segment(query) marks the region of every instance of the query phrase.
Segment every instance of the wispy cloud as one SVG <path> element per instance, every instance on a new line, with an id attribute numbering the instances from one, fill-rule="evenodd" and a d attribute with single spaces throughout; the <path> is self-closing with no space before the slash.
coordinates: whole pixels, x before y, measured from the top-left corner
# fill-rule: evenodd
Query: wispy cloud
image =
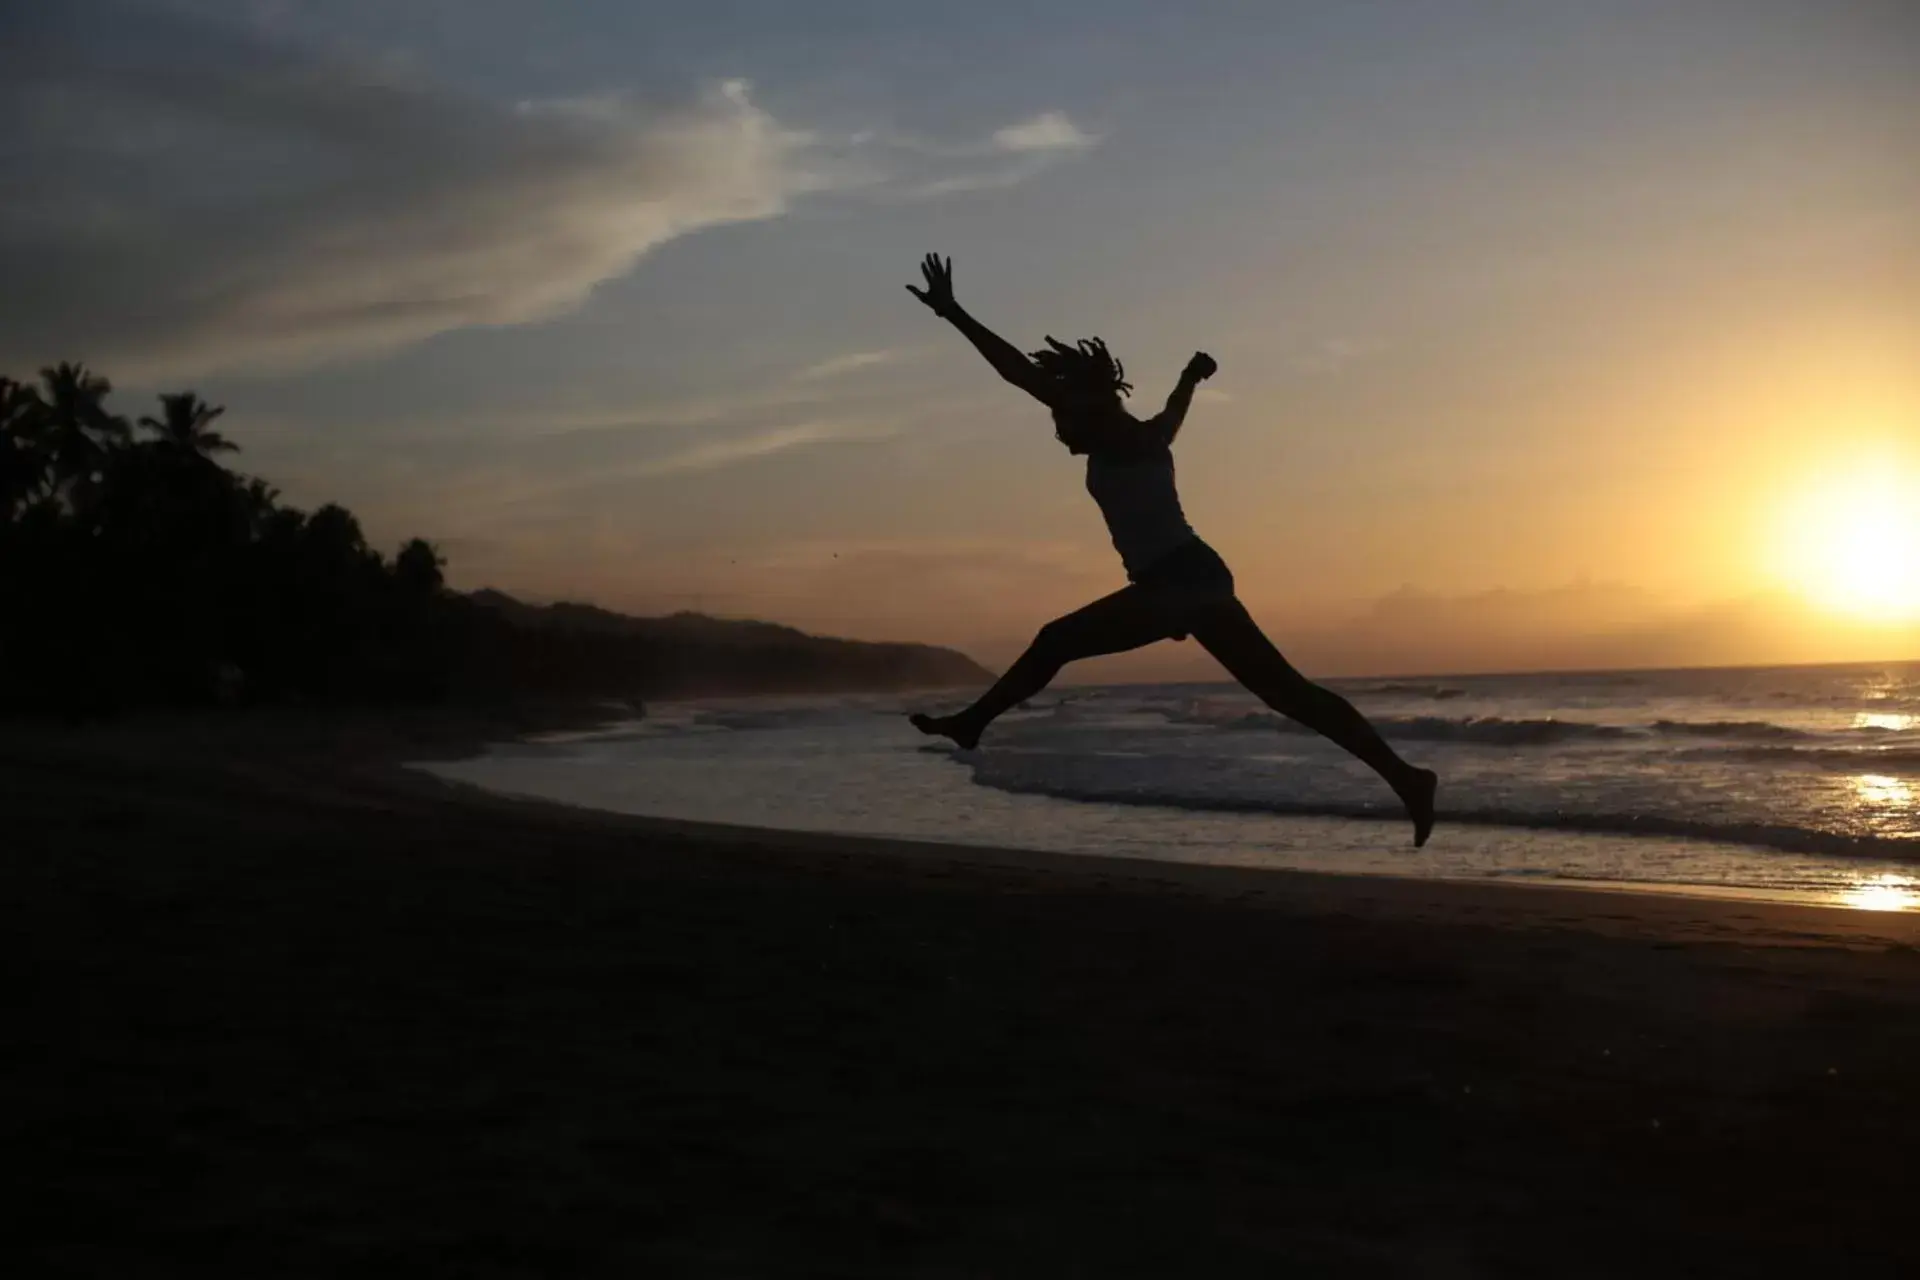
<path id="1" fill-rule="evenodd" d="M 718 393 L 677 399 L 647 398 L 626 403 L 574 404 L 536 403 L 461 409 L 456 413 L 438 413 L 391 424 L 415 442 L 443 439 L 470 441 L 526 440 L 683 429 L 754 427 L 804 414 L 810 421 L 823 413 L 896 408 L 902 397 L 897 391 L 853 376 L 900 363 L 914 356 L 913 348 L 885 348 L 846 353 L 806 365 L 772 382 L 755 387 L 734 387 Z M 923 394 L 914 393 L 910 403 L 923 409 L 929 402 Z"/>
<path id="2" fill-rule="evenodd" d="M 854 352 L 824 360 L 804 368 L 793 375 L 795 381 L 807 382 L 838 378 L 843 376 L 898 361 L 901 354 L 897 349 L 877 350 Z"/>
<path id="3" fill-rule="evenodd" d="M 706 441 L 638 464 L 624 472 L 628 478 L 641 479 L 712 470 L 751 461 L 798 448 L 822 444 L 882 440 L 897 434 L 894 428 L 872 424 L 817 422 L 787 426 L 725 439 Z"/>
<path id="4" fill-rule="evenodd" d="M 998 129 L 982 145 L 943 149 L 940 154 L 961 162 L 958 171 L 934 177 L 906 188 L 902 193 L 910 198 L 923 199 L 951 194 L 1008 187 L 1027 180 L 1065 160 L 1084 154 L 1099 144 L 1100 138 L 1083 130 L 1063 112 L 1052 110 Z"/>
<path id="5" fill-rule="evenodd" d="M 1373 349 L 1365 344 L 1339 337 L 1328 337 L 1298 348 L 1289 356 L 1289 362 L 1295 371 L 1308 375 L 1332 377 L 1340 375 L 1356 362 L 1372 353 Z"/>
<path id="6" fill-rule="evenodd" d="M 1010 152 L 1070 152 L 1084 150 L 1096 144 L 1098 139 L 1084 132 L 1061 111 L 1047 111 L 1027 120 L 1001 128 L 992 135 L 992 141 L 998 149 Z"/>
<path id="7" fill-rule="evenodd" d="M 586 457 L 540 449 L 532 442 L 490 450 L 478 457 L 467 451 L 368 459 L 360 477 L 356 508 L 373 519 L 404 516 L 411 522 L 430 512 L 432 526 L 454 535 L 499 536 L 531 524 L 573 528 L 630 505 L 634 486 L 743 466 L 778 456 L 832 446 L 878 445 L 900 434 L 900 425 L 886 418 L 814 419 L 721 433 L 687 432 L 671 443 L 649 435 L 627 441 L 611 457 L 600 451 Z"/>

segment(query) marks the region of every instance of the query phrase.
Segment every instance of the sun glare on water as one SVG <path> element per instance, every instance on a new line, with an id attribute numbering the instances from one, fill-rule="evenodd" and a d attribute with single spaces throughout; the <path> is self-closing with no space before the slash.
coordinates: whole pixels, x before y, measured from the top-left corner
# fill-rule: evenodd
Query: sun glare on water
<path id="1" fill-rule="evenodd" d="M 1920 621 L 1920 479 L 1897 467 L 1883 466 L 1836 477 L 1806 493 L 1790 510 L 1784 531 L 1783 557 L 1788 576 L 1809 599 L 1826 609 L 1865 620 L 1887 622 Z"/>
<path id="2" fill-rule="evenodd" d="M 1878 911 L 1910 911 L 1920 908 L 1920 892 L 1915 892 L 1920 883 L 1906 876 L 1883 874 L 1866 879 L 1840 895 L 1842 904 L 1861 910 Z"/>

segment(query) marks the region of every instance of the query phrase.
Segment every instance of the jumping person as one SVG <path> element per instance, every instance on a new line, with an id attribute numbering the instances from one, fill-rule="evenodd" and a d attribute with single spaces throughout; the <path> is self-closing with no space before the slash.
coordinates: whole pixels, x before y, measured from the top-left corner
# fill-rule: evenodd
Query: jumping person
<path id="1" fill-rule="evenodd" d="M 1392 787 L 1413 822 L 1415 846 L 1424 845 L 1433 826 L 1436 774 L 1403 761 L 1350 702 L 1298 673 L 1266 637 L 1236 597 L 1233 576 L 1221 558 L 1192 531 L 1179 506 L 1171 448 L 1199 383 L 1218 370 L 1210 355 L 1195 353 L 1160 414 L 1141 422 L 1121 404 L 1132 389 L 1121 366 L 1098 337 L 1067 345 L 1048 336 L 1047 349 L 1025 355 L 969 315 L 954 298 L 950 260 L 930 253 L 921 265 L 925 287 L 906 286 L 915 297 L 965 335 L 1000 375 L 1050 409 L 1057 437 L 1073 455 L 1087 457 L 1086 486 L 1102 513 L 1130 585 L 1044 626 L 1026 651 L 977 702 L 952 716 L 912 715 L 915 727 L 971 750 L 993 719 L 1039 692 L 1070 662 L 1193 635 L 1230 674 L 1270 708 L 1322 734 L 1368 765 Z"/>

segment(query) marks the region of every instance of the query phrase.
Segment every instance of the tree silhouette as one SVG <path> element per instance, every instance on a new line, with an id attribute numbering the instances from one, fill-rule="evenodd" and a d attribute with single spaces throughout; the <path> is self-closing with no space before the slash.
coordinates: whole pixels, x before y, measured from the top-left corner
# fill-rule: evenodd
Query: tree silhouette
<path id="1" fill-rule="evenodd" d="M 141 440 L 105 406 L 111 384 L 79 363 L 44 368 L 38 387 L 0 376 L 0 710 L 85 715 L 150 705 L 357 704 L 559 696 L 640 697 L 666 691 L 771 691 L 971 678 L 979 671 L 959 655 L 823 640 L 782 629 L 698 619 L 634 620 L 568 605 L 544 613 L 446 590 L 443 558 L 431 542 L 413 538 L 390 560 L 372 547 L 353 513 L 334 503 L 308 513 L 285 504 L 269 482 L 229 471 L 218 459 L 237 447 L 212 427 L 223 411 L 189 392 L 161 395 L 162 414 L 140 419 Z"/>
<path id="2" fill-rule="evenodd" d="M 447 562 L 433 545 L 424 539 L 414 538 L 404 545 L 396 558 L 394 569 L 396 579 L 403 589 L 416 596 L 433 596 L 444 586 L 443 568 Z"/>
<path id="3" fill-rule="evenodd" d="M 88 508 L 96 497 L 111 450 L 129 440 L 130 432 L 125 420 L 106 412 L 105 397 L 112 391 L 110 382 L 78 363 L 65 362 L 41 369 L 45 406 L 43 447 L 54 488 L 76 514 Z"/>
<path id="4" fill-rule="evenodd" d="M 238 447 L 213 427 L 224 411 L 189 392 L 163 394 L 160 415 L 140 418 L 141 440 L 106 406 L 111 383 L 79 363 L 64 363 L 42 369 L 39 388 L 0 377 L 0 620 L 0 707 L 97 710 L 140 703 L 260 700 L 384 701 L 440 695 L 447 688 L 445 648 L 454 632 L 440 617 L 440 560 L 429 544 L 416 539 L 392 564 L 371 549 L 353 514 L 331 503 L 310 515 L 282 504 L 271 484 L 227 471 L 216 459 Z"/>
<path id="5" fill-rule="evenodd" d="M 199 458 L 210 459 L 215 453 L 238 452 L 239 446 L 211 429 L 211 424 L 225 412 L 224 406 L 210 406 L 192 391 L 160 395 L 163 411 L 161 417 L 141 416 L 139 426 L 155 435 L 159 443 Z"/>
<path id="6" fill-rule="evenodd" d="M 10 378 L 0 377 L 0 520 L 12 520 L 27 503 L 42 495 L 48 482 L 48 468 L 42 439 L 46 418 L 46 407 L 35 388 Z"/>

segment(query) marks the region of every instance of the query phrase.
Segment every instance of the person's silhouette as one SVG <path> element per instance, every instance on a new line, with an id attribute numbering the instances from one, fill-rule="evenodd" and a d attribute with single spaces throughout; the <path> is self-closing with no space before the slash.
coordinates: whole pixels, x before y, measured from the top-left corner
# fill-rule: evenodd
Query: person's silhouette
<path id="1" fill-rule="evenodd" d="M 1074 454 L 1087 457 L 1086 486 L 1098 505 L 1127 572 L 1129 586 L 1043 626 L 1027 650 L 981 698 L 953 716 L 912 715 L 914 726 L 971 750 L 993 719 L 1041 691 L 1065 665 L 1075 660 L 1132 650 L 1163 639 L 1195 637 L 1239 682 L 1274 710 L 1324 735 L 1374 769 L 1397 793 L 1413 822 L 1415 846 L 1424 845 L 1433 825 L 1437 776 L 1402 760 L 1349 701 L 1300 675 L 1263 634 L 1236 596 L 1232 574 L 1219 556 L 1192 531 L 1178 502 L 1171 448 L 1199 383 L 1218 370 L 1210 355 L 1195 353 L 1160 414 L 1141 422 L 1121 404 L 1132 389 L 1121 366 L 1098 337 L 1067 345 L 1047 336 L 1047 348 L 1026 356 L 968 314 L 954 298 L 950 260 L 930 253 L 921 265 L 925 287 L 906 286 L 919 300 L 965 335 L 1001 376 L 1049 407 L 1058 439 Z"/>

